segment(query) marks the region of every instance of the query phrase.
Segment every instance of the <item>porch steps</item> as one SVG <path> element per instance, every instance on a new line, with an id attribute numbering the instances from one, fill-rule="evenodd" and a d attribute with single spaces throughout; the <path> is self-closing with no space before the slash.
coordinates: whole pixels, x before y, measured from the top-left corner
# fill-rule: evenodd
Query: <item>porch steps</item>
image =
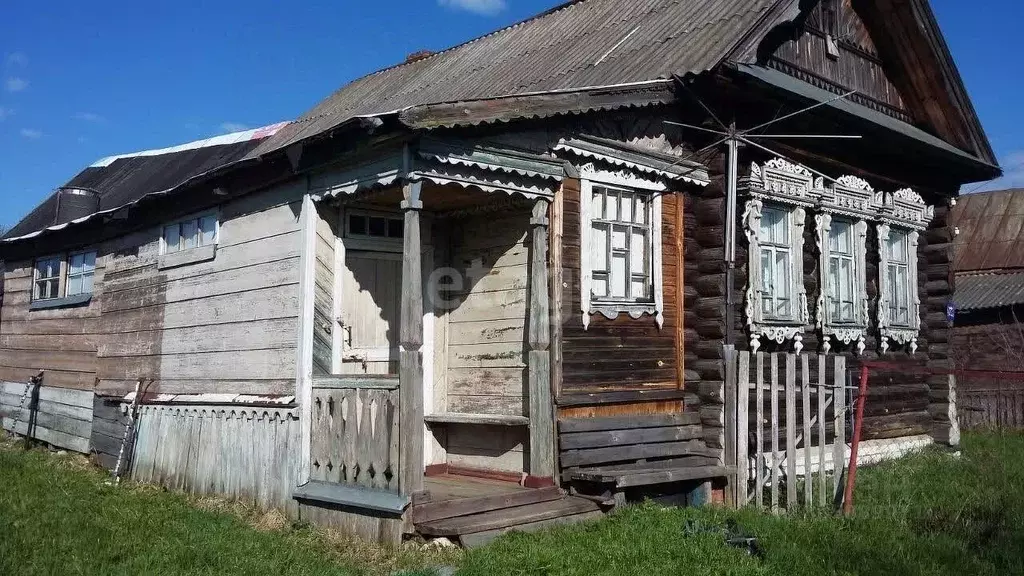
<path id="1" fill-rule="evenodd" d="M 557 487 L 552 487 L 524 490 L 502 494 L 439 501 L 427 500 L 413 505 L 413 524 L 431 523 L 452 518 L 476 515 L 493 511 L 558 500 L 563 497 L 562 491 Z"/>
<path id="2" fill-rule="evenodd" d="M 480 546 L 509 531 L 534 531 L 558 524 L 570 523 L 599 518 L 604 515 L 597 503 L 587 499 L 559 494 L 558 498 L 529 504 L 506 507 L 480 513 L 458 516 L 415 524 L 417 529 L 422 534 L 430 536 L 458 537 L 464 546 L 470 547 Z M 540 492 L 547 489 L 539 489 L 535 492 Z"/>

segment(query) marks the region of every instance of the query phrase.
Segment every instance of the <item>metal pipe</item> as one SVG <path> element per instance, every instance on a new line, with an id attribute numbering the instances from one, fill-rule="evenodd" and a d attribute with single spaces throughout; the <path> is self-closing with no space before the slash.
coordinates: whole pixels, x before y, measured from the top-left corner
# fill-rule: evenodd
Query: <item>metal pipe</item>
<path id="1" fill-rule="evenodd" d="M 736 223 L 738 167 L 738 141 L 733 137 L 726 142 L 728 156 L 727 161 L 726 187 L 727 197 L 725 235 L 726 287 L 726 345 L 735 345 L 736 336 L 735 331 L 735 304 L 734 299 L 735 265 Z M 729 128 L 735 132 L 735 122 Z"/>
<path id="2" fill-rule="evenodd" d="M 844 515 L 850 516 L 853 511 L 853 493 L 856 477 L 859 445 L 862 432 L 864 408 L 868 387 L 869 370 L 867 365 L 861 365 L 860 378 L 852 443 L 844 496 L 843 509 Z"/>

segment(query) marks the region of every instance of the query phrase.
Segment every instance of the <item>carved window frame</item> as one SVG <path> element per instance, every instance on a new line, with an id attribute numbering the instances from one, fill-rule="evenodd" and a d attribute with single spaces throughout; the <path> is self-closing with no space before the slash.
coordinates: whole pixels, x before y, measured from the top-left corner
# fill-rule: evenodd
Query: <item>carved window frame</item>
<path id="1" fill-rule="evenodd" d="M 839 178 L 834 185 L 822 187 L 816 215 L 816 240 L 819 251 L 820 288 L 818 294 L 815 318 L 816 325 L 822 337 L 822 351 L 828 353 L 831 349 L 833 340 L 842 345 L 855 345 L 858 354 L 862 354 L 865 348 L 869 324 L 869 297 L 867 291 L 867 240 L 868 220 L 877 218 L 875 203 L 876 193 L 866 181 L 855 176 L 848 175 Z M 849 223 L 853 234 L 854 278 L 854 320 L 845 322 L 836 321 L 832 316 L 832 296 L 835 292 L 831 282 L 830 264 L 832 257 L 829 237 L 833 223 L 837 218 Z"/>
<path id="2" fill-rule="evenodd" d="M 906 346 L 912 356 L 916 352 L 921 325 L 921 308 L 918 272 L 920 231 L 925 230 L 934 216 L 934 206 L 928 206 L 920 195 L 909 187 L 891 193 L 878 193 L 874 201 L 882 220 L 877 226 L 879 249 L 879 294 L 877 306 L 877 316 L 881 353 L 886 353 L 892 345 Z M 889 298 L 888 273 L 889 264 L 888 243 L 893 229 L 906 233 L 908 240 L 908 260 L 909 316 L 908 325 L 894 325 L 889 316 Z"/>
<path id="3" fill-rule="evenodd" d="M 580 167 L 580 256 L 581 290 L 580 297 L 583 328 L 588 329 L 592 314 L 599 313 L 609 320 L 614 319 L 620 314 L 625 313 L 635 320 L 645 315 L 653 315 L 659 328 L 664 325 L 664 307 L 662 239 L 662 197 L 668 187 L 662 182 L 642 178 L 629 171 L 611 171 L 596 169 L 592 163 Z M 593 189 L 595 185 L 622 189 L 635 193 L 649 193 L 651 198 L 648 216 L 648 246 L 651 266 L 649 278 L 652 297 L 649 301 L 634 301 L 596 299 L 592 298 L 593 276 L 593 266 L 591 246 L 592 238 L 592 221 L 596 215 L 593 203 Z"/>
<path id="4" fill-rule="evenodd" d="M 820 178 L 816 179 L 808 169 L 780 158 L 767 161 L 763 166 L 753 162 L 749 177 L 740 182 L 741 189 L 750 196 L 742 216 L 742 224 L 749 244 L 748 261 L 748 281 L 746 291 L 745 318 L 749 332 L 751 350 L 757 352 L 763 337 L 781 344 L 788 340 L 793 341 L 793 348 L 798 354 L 803 348 L 803 334 L 809 323 L 808 300 L 804 279 L 803 255 L 806 220 L 806 209 L 815 205 L 822 182 Z M 790 290 L 792 321 L 769 320 L 764 317 L 761 302 L 762 275 L 759 237 L 763 207 L 766 203 L 790 212 L 790 238 L 792 254 L 790 276 L 792 285 Z"/>

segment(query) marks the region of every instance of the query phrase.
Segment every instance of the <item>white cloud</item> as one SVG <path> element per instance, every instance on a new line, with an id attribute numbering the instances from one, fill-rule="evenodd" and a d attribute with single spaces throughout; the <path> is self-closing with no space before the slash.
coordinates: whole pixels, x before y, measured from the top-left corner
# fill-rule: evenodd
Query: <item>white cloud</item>
<path id="1" fill-rule="evenodd" d="M 25 138 L 30 139 L 40 139 L 43 135 L 40 130 L 24 128 L 20 130 L 20 135 Z"/>
<path id="2" fill-rule="evenodd" d="M 28 59 L 26 54 L 22 52 L 14 52 L 6 55 L 5 60 L 5 64 L 9 67 L 25 67 L 28 63 Z"/>
<path id="3" fill-rule="evenodd" d="M 250 128 L 246 125 L 241 123 L 233 122 L 225 122 L 220 124 L 219 128 L 222 132 L 227 133 L 239 132 L 244 131 Z"/>
<path id="4" fill-rule="evenodd" d="M 94 123 L 101 123 L 105 121 L 105 118 L 97 114 L 89 112 L 82 112 L 75 114 L 74 118 L 78 120 Z"/>
<path id="5" fill-rule="evenodd" d="M 8 117 L 14 114 L 14 109 L 7 108 L 0 106 L 0 121 L 4 120 Z"/>
<path id="6" fill-rule="evenodd" d="M 967 193 L 985 191 L 1001 190 L 1015 188 L 1024 188 L 1024 150 L 1016 150 L 1000 158 L 1000 164 L 1004 172 L 1003 176 L 994 180 L 978 184 L 978 183 L 966 185 L 961 189 L 961 193 Z"/>
<path id="7" fill-rule="evenodd" d="M 459 10 L 463 10 L 482 15 L 495 15 L 505 10 L 507 5 L 505 0 L 438 0 L 439 5 L 449 8 Z"/>
<path id="8" fill-rule="evenodd" d="M 22 78 L 14 77 L 7 78 L 4 84 L 5 88 L 8 92 L 19 92 L 27 89 L 29 85 L 29 81 Z"/>

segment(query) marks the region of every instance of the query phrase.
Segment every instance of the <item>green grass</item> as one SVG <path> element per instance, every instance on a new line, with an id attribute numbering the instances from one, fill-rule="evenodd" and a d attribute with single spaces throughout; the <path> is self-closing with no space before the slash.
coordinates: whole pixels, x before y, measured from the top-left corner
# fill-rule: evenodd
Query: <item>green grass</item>
<path id="1" fill-rule="evenodd" d="M 849 519 L 822 512 L 797 512 L 778 517 L 750 510 L 667 510 L 651 505 L 634 507 L 601 522 L 530 535 L 512 534 L 485 548 L 468 553 L 460 573 L 468 576 L 519 575 L 612 575 L 737 574 L 777 575 L 916 574 L 926 575 L 1024 574 L 1024 434 L 967 434 L 961 458 L 935 451 L 861 471 L 855 497 L 856 513 Z M 760 559 L 730 547 L 717 535 L 687 536 L 684 527 L 688 520 L 723 528 L 729 520 L 735 521 L 743 532 L 757 537 L 763 552 Z"/>
<path id="2" fill-rule="evenodd" d="M 0 574 L 389 574 L 400 569 L 405 574 L 430 574 L 429 566 L 457 562 L 466 576 L 541 575 L 613 575 L 738 574 L 808 576 L 859 574 L 995 575 L 1024 574 L 1024 434 L 967 434 L 960 458 L 935 450 L 891 464 L 862 470 L 856 494 L 857 513 L 849 519 L 823 512 L 799 512 L 780 517 L 755 511 L 665 509 L 651 505 L 629 508 L 600 522 L 530 534 L 510 534 L 486 548 L 446 557 L 388 550 L 333 534 L 289 524 L 284 518 L 211 499 L 199 500 L 149 487 L 104 485 L 105 475 L 87 467 L 80 457 L 60 456 L 40 450 L 24 451 L 0 440 Z M 723 527 L 730 520 L 759 541 L 763 553 L 758 558 L 726 545 L 719 534 L 686 535 L 685 524 L 692 520 L 706 527 Z"/>
<path id="3" fill-rule="evenodd" d="M 352 575 L 382 573 L 433 565 L 434 558 L 411 552 L 392 551 L 336 535 L 289 524 L 280 514 L 262 512 L 212 499 L 199 500 L 149 487 L 126 485 L 115 487 L 105 485 L 108 476 L 90 467 L 81 456 L 60 456 L 41 450 L 22 451 L 21 444 L 0 439 L 0 574 L 24 576 L 50 574 L 190 574 Z M 433 574 L 433 571 L 411 571 L 407 574 Z"/>

